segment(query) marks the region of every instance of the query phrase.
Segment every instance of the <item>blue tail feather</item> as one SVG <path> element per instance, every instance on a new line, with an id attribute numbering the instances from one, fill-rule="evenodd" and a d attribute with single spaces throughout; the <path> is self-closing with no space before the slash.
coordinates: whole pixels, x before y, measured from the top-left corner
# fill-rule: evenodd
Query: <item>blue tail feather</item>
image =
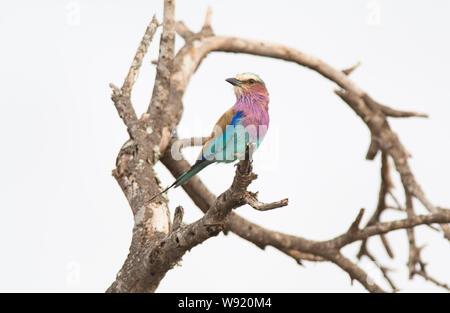
<path id="1" fill-rule="evenodd" d="M 151 201 L 157 197 L 158 196 L 166 192 L 173 187 L 175 188 L 180 186 L 183 184 L 202 170 L 207 166 L 213 163 L 213 161 L 208 160 L 204 159 L 200 159 L 191 167 L 189 171 L 185 172 L 178 177 L 173 184 L 168 187 L 159 193 L 153 196 L 149 201 Z"/>

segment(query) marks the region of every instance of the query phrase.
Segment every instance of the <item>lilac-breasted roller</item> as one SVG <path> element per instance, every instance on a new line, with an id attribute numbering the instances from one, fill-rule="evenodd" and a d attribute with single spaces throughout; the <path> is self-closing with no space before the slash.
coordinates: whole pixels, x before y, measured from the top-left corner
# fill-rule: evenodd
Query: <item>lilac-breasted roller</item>
<path id="1" fill-rule="evenodd" d="M 160 193 L 154 196 L 151 200 L 173 187 L 178 187 L 209 165 L 215 163 L 229 163 L 244 158 L 247 145 L 251 143 L 254 152 L 259 147 L 267 131 L 269 124 L 269 115 L 268 110 L 269 96 L 264 82 L 258 75 L 251 73 L 238 74 L 234 79 L 233 77 L 225 80 L 234 86 L 234 90 L 237 100 L 233 107 L 226 111 L 218 120 L 209 138 L 204 145 L 197 160 L 189 170 L 178 177 L 174 183 Z"/>

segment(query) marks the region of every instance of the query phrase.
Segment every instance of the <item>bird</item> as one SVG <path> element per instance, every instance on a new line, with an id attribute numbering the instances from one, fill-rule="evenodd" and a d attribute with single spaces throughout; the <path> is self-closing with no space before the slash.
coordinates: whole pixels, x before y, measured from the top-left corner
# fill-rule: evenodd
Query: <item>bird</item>
<path id="1" fill-rule="evenodd" d="M 206 141 L 196 161 L 187 172 L 182 174 L 168 187 L 159 193 L 153 196 L 150 201 L 174 187 L 175 188 L 180 186 L 208 166 L 214 163 L 230 163 L 245 157 L 247 145 L 252 144 L 252 152 L 256 151 L 263 140 L 267 132 L 269 124 L 269 114 L 268 110 L 269 96 L 265 82 L 256 74 L 247 72 L 239 74 L 232 78 L 225 79 L 226 82 L 230 83 L 233 87 L 236 98 L 236 103 L 218 119 L 211 134 Z"/>

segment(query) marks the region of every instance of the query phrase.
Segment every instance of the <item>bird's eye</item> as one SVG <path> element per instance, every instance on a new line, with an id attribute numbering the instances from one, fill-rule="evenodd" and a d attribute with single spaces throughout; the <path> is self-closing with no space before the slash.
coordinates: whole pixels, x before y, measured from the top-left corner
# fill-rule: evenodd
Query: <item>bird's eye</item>
<path id="1" fill-rule="evenodd" d="M 250 79 L 249 82 L 251 84 L 255 83 L 255 80 L 254 79 Z"/>

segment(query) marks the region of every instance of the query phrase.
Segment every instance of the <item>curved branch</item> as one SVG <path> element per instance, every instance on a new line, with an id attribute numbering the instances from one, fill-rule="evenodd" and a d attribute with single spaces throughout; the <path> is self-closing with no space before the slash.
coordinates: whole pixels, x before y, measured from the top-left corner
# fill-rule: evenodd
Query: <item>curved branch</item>
<path id="1" fill-rule="evenodd" d="M 450 223 L 450 210 L 446 210 L 426 215 L 417 215 L 411 216 L 405 219 L 388 222 L 380 222 L 372 226 L 369 226 L 355 232 L 350 231 L 336 238 L 327 242 L 333 247 L 340 248 L 353 242 L 366 239 L 373 236 L 385 234 L 392 231 L 402 229 L 410 229 L 419 225 L 427 225 L 437 223 L 439 224 Z"/>
<path id="2" fill-rule="evenodd" d="M 286 198 L 282 200 L 276 202 L 268 203 L 264 203 L 260 202 L 257 198 L 257 193 L 252 193 L 250 192 L 246 194 L 244 199 L 247 204 L 248 204 L 255 209 L 260 211 L 264 211 L 271 210 L 277 208 L 283 207 L 288 205 L 288 199 Z"/>
<path id="3" fill-rule="evenodd" d="M 182 62 L 185 66 L 183 72 L 177 77 L 184 80 L 186 86 L 189 79 L 205 56 L 210 52 L 217 51 L 249 54 L 274 58 L 296 63 L 311 69 L 334 82 L 346 91 L 335 91 L 359 115 L 369 128 L 372 134 L 372 142 L 371 147 L 375 149 L 370 154 L 371 158 L 375 157 L 377 150 L 381 149 L 387 152 L 393 159 L 405 189 L 409 190 L 430 212 L 437 212 L 436 208 L 426 197 L 424 192 L 417 182 L 407 162 L 409 155 L 395 134 L 391 130 L 385 116 L 380 108 L 372 104 L 377 103 L 353 82 L 341 71 L 335 69 L 321 60 L 293 48 L 280 44 L 234 37 L 218 36 L 196 37 L 179 52 L 184 49 Z M 450 240 L 450 226 L 442 225 L 446 238 Z M 387 107 L 383 105 L 383 110 L 387 112 Z"/>
<path id="4" fill-rule="evenodd" d="M 293 48 L 284 45 L 262 41 L 252 40 L 234 37 L 218 36 L 209 36 L 196 39 L 194 45 L 184 46 L 188 50 L 185 61 L 187 65 L 184 74 L 184 78 L 187 82 L 204 57 L 210 52 L 217 51 L 249 54 L 274 58 L 296 63 L 311 69 L 334 82 L 346 91 L 335 91 L 339 96 L 350 105 L 363 120 L 372 132 L 373 142 L 377 142 L 377 146 L 391 155 L 402 178 L 402 182 L 405 188 L 411 191 L 414 196 L 431 212 L 436 212 L 436 208 L 429 202 L 421 188 L 416 181 L 407 161 L 409 155 L 401 144 L 396 135 L 392 132 L 384 115 L 380 109 L 374 108 L 373 104 L 377 103 L 353 82 L 341 71 L 335 69 L 321 60 Z M 450 229 L 449 225 L 443 225 L 446 237 L 450 240 Z M 383 106 L 384 112 L 388 111 L 387 107 Z M 424 115 L 417 112 L 418 117 Z M 354 100 L 348 100 L 351 96 Z"/>

